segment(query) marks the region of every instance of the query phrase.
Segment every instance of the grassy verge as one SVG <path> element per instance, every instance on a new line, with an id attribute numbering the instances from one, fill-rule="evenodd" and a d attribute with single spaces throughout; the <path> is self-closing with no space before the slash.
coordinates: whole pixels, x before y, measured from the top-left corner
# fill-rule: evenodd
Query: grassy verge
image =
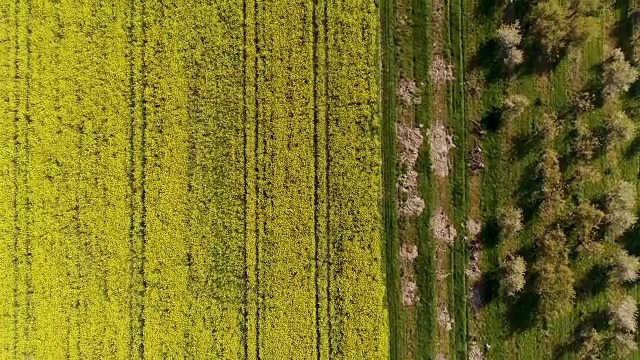
<path id="1" fill-rule="evenodd" d="M 449 85 L 449 123 L 451 127 L 456 147 L 453 152 L 453 170 L 450 176 L 451 198 L 450 196 L 451 219 L 459 234 L 451 251 L 451 274 L 449 293 L 454 324 L 451 339 L 452 354 L 457 358 L 467 359 L 468 295 L 467 277 L 465 271 L 468 258 L 465 224 L 467 219 L 469 209 L 468 166 L 467 156 L 469 151 L 468 124 L 465 89 L 466 75 L 466 54 L 465 50 L 466 34 L 466 24 L 465 3 L 461 0 L 449 0 L 448 5 L 448 55 L 454 69 L 455 79 Z"/>

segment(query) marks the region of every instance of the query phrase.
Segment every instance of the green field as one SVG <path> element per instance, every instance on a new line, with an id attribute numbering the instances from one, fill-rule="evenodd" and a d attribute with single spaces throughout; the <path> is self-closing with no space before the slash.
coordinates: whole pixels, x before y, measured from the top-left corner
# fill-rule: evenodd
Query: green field
<path id="1" fill-rule="evenodd" d="M 0 278 L 5 289 L 0 296 L 0 358 L 57 359 L 379 359 L 388 357 L 388 319 L 385 304 L 382 229 L 378 31 L 378 10 L 373 1 L 301 2 L 156 0 L 70 1 L 0 1 L 0 132 L 2 155 L 0 159 Z"/>

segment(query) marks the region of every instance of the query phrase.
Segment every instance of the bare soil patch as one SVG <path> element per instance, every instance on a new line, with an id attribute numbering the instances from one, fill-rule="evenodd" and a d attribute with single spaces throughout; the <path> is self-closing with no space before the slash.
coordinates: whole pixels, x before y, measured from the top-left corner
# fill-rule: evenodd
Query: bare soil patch
<path id="1" fill-rule="evenodd" d="M 401 78 L 398 83 L 398 87 L 397 92 L 398 97 L 404 106 L 408 106 L 420 104 L 421 102 L 420 92 L 414 80 L 406 78 Z"/>
<path id="2" fill-rule="evenodd" d="M 432 165 L 435 173 L 438 177 L 443 178 L 447 177 L 450 169 L 449 151 L 455 147 L 452 136 L 448 134 L 442 122 L 436 121 L 434 125 L 429 129 L 428 134 L 431 152 Z"/>
<path id="3" fill-rule="evenodd" d="M 440 243 L 444 243 L 448 245 L 451 245 L 457 235 L 456 229 L 450 223 L 447 215 L 443 209 L 439 208 L 434 215 L 431 220 L 431 226 L 433 230 L 434 236 Z"/>
<path id="4" fill-rule="evenodd" d="M 417 258 L 418 254 L 417 246 L 412 244 L 403 244 L 400 250 L 400 256 L 403 261 L 410 262 L 414 261 Z"/>
<path id="5" fill-rule="evenodd" d="M 436 85 L 441 85 L 445 83 L 454 79 L 453 70 L 453 66 L 449 63 L 444 60 L 441 56 L 436 54 L 433 58 L 430 67 L 429 71 L 431 80 Z"/>
<path id="6" fill-rule="evenodd" d="M 445 331 L 450 332 L 452 328 L 453 324 L 453 322 L 447 309 L 445 305 L 438 307 L 438 312 L 437 317 L 438 323 Z"/>
<path id="7" fill-rule="evenodd" d="M 418 158 L 420 148 L 424 140 L 420 129 L 400 124 L 399 123 L 396 127 L 397 140 L 400 152 L 399 160 L 409 168 L 413 168 Z"/>
<path id="8" fill-rule="evenodd" d="M 402 297 L 404 306 L 409 306 L 414 305 L 417 300 L 417 285 L 415 281 L 408 279 L 404 277 L 402 279 Z"/>

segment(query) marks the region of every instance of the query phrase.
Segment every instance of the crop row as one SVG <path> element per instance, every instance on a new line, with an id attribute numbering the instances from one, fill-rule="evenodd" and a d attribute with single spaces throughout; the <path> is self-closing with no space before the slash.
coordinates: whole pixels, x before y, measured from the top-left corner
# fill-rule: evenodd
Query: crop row
<path id="1" fill-rule="evenodd" d="M 385 358 L 389 357 L 387 315 L 384 309 L 384 281 L 382 267 L 381 188 L 381 126 L 379 108 L 378 11 L 373 1 L 330 1 L 327 7 L 327 33 L 328 121 L 329 216 L 329 231 L 331 279 L 331 321 L 332 351 L 335 359 L 366 359 Z"/>
<path id="2" fill-rule="evenodd" d="M 255 26 L 257 46 L 256 95 L 255 120 L 257 124 L 257 140 L 254 144 L 257 166 L 257 245 L 256 249 L 257 329 L 256 358 L 316 358 L 316 340 L 315 238 L 314 225 L 314 165 L 313 78 L 312 3 L 308 2 L 303 5 L 295 1 L 256 1 Z"/>

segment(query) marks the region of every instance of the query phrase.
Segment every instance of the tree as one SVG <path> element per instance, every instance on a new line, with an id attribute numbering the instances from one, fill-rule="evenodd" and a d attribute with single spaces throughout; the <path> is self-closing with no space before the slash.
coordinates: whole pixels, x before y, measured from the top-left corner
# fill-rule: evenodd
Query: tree
<path id="1" fill-rule="evenodd" d="M 541 189 L 536 193 L 541 202 L 538 215 L 542 222 L 545 226 L 559 219 L 564 213 L 565 208 L 563 183 L 559 163 L 557 151 L 551 147 L 547 147 L 543 152 L 538 167 L 538 171 L 541 181 Z"/>
<path id="2" fill-rule="evenodd" d="M 591 93 L 587 92 L 582 92 L 576 96 L 573 100 L 573 111 L 576 115 L 583 112 L 589 112 L 594 109 L 594 105 L 595 95 Z"/>
<path id="3" fill-rule="evenodd" d="M 612 271 L 613 278 L 619 283 L 623 283 L 632 282 L 636 281 L 638 277 L 638 271 L 640 267 L 640 260 L 636 257 L 627 253 L 625 250 L 620 249 L 616 255 L 614 261 L 614 265 Z"/>
<path id="4" fill-rule="evenodd" d="M 609 307 L 609 323 L 617 333 L 635 333 L 637 328 L 636 321 L 637 303 L 631 296 L 625 295 L 618 299 L 614 299 Z"/>
<path id="5" fill-rule="evenodd" d="M 606 196 L 606 219 L 608 223 L 608 227 L 607 231 L 608 235 L 615 238 L 621 235 L 638 220 L 634 212 L 636 201 L 636 190 L 633 184 L 621 180 L 615 187 L 610 190 Z"/>
<path id="6" fill-rule="evenodd" d="M 502 114 L 505 119 L 510 120 L 514 119 L 521 115 L 524 110 L 528 107 L 530 103 L 527 97 L 523 95 L 517 94 L 513 94 L 504 99 L 502 105 Z"/>
<path id="7" fill-rule="evenodd" d="M 590 16 L 597 12 L 601 7 L 601 0 L 570 0 L 569 3 L 570 17 L 581 16 Z"/>
<path id="8" fill-rule="evenodd" d="M 573 273 L 569 265 L 568 251 L 566 245 L 566 239 L 564 234 L 560 229 L 556 229 L 547 232 L 538 240 L 538 252 L 539 256 L 534 269 L 538 275 L 536 284 L 535 291 L 539 298 L 539 310 L 542 317 L 547 320 L 551 320 L 567 313 L 573 308 L 573 300 L 575 296 Z"/>
<path id="9" fill-rule="evenodd" d="M 623 358 L 627 356 L 632 351 L 636 349 L 637 345 L 635 338 L 633 334 L 623 333 L 614 333 L 614 334 L 611 340 L 611 345 L 617 356 L 617 358 Z"/>
<path id="10" fill-rule="evenodd" d="M 521 209 L 512 206 L 508 206 L 503 208 L 499 210 L 498 224 L 500 228 L 500 233 L 502 238 L 506 239 L 510 238 L 522 229 L 522 213 Z"/>
<path id="11" fill-rule="evenodd" d="M 598 229 L 600 224 L 604 220 L 605 214 L 601 210 L 597 208 L 589 202 L 581 202 L 576 208 L 574 215 L 574 223 L 580 237 L 584 240 L 590 240 L 594 231 Z"/>
<path id="12" fill-rule="evenodd" d="M 513 68 L 522 63 L 524 59 L 524 55 L 522 50 L 518 48 L 522 40 L 520 24 L 517 20 L 514 24 L 502 24 L 498 31 L 498 41 L 502 50 L 505 64 L 508 68 Z"/>
<path id="13" fill-rule="evenodd" d="M 544 145 L 550 148 L 558 135 L 558 123 L 557 119 L 556 114 L 552 113 L 544 113 L 541 118 L 537 125 L 538 130 L 542 136 Z"/>
<path id="14" fill-rule="evenodd" d="M 638 79 L 638 71 L 627 62 L 622 51 L 618 48 L 615 48 L 603 65 L 602 86 L 603 86 L 602 93 L 604 98 L 607 99 L 616 98 L 621 94 L 629 90 L 630 86 Z"/>
<path id="15" fill-rule="evenodd" d="M 570 28 L 566 15 L 566 11 L 554 0 L 544 0 L 537 3 L 532 9 L 530 16 L 532 23 L 532 30 L 534 35 L 539 41 L 548 60 L 553 61 L 557 60 L 559 56 L 567 45 L 568 32 Z"/>
<path id="16" fill-rule="evenodd" d="M 573 180 L 570 186 L 580 186 L 586 183 L 592 183 L 601 180 L 602 176 L 594 167 L 591 163 L 587 163 L 576 166 L 573 172 Z"/>
<path id="17" fill-rule="evenodd" d="M 579 359 L 586 360 L 598 360 L 600 357 L 600 349 L 602 345 L 602 337 L 594 328 L 590 328 L 582 337 L 582 343 L 580 348 L 578 354 Z"/>
<path id="18" fill-rule="evenodd" d="M 593 155 L 599 144 L 598 139 L 593 134 L 586 120 L 582 117 L 578 117 L 575 122 L 574 127 L 575 133 L 575 137 L 572 143 L 572 148 L 574 153 L 578 158 L 586 160 L 592 159 Z"/>
<path id="19" fill-rule="evenodd" d="M 596 37 L 601 28 L 597 19 L 598 18 L 583 16 L 579 16 L 572 19 L 569 33 L 568 34 L 568 42 L 573 46 L 580 46 L 590 39 Z"/>
<path id="20" fill-rule="evenodd" d="M 604 117 L 604 127 L 606 134 L 606 139 L 607 145 L 612 146 L 630 141 L 635 136 L 635 123 L 621 110 L 610 110 L 610 113 Z"/>
<path id="21" fill-rule="evenodd" d="M 511 297 L 523 290 L 525 283 L 526 261 L 520 256 L 516 256 L 514 257 L 510 256 L 503 265 L 503 276 L 501 279 L 501 287 L 506 294 Z"/>

